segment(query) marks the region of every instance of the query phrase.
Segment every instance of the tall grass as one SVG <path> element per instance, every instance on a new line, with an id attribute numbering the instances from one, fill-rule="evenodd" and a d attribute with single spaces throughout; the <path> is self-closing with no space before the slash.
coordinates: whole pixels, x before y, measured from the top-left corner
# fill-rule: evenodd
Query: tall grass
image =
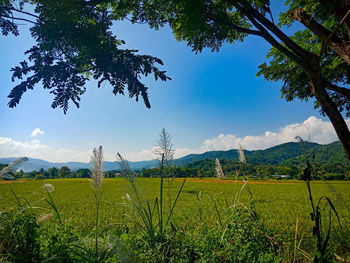
<path id="1" fill-rule="evenodd" d="M 305 181 L 308 193 L 308 198 L 312 209 L 310 214 L 313 225 L 312 229 L 312 233 L 315 238 L 315 243 L 316 251 L 312 259 L 312 261 L 316 263 L 323 262 L 329 262 L 334 259 L 334 255 L 329 245 L 329 243 L 332 227 L 332 212 L 335 215 L 341 229 L 340 217 L 339 219 L 338 213 L 333 204 L 331 200 L 326 196 L 322 196 L 315 202 L 312 192 L 310 183 L 312 175 L 313 168 L 311 162 L 312 158 L 313 160 L 316 155 L 312 154 L 310 156 L 305 154 L 305 164 L 306 166 L 303 170 L 301 178 Z M 299 135 L 295 138 L 300 142 L 301 147 L 305 150 L 305 146 L 304 141 Z M 324 220 L 324 211 L 328 206 L 328 219 Z M 323 224 L 327 222 L 327 227 L 325 231 L 323 228 Z"/>
<path id="2" fill-rule="evenodd" d="M 225 177 L 222 167 L 218 158 L 216 158 L 215 163 L 215 170 L 217 178 L 222 179 L 226 178 Z"/>
<path id="3" fill-rule="evenodd" d="M 0 172 L 0 178 L 9 179 L 14 179 L 14 174 L 15 176 L 16 171 L 21 165 L 27 161 L 28 161 L 28 158 L 26 157 L 20 157 L 22 158 L 18 158 L 12 162 L 7 166 L 3 168 Z"/>
<path id="4" fill-rule="evenodd" d="M 159 195 L 153 201 L 149 201 L 143 198 L 140 186 L 136 177 L 136 174 L 130 168 L 127 161 L 118 153 L 117 155 L 123 174 L 131 186 L 132 193 L 126 195 L 131 206 L 139 217 L 142 223 L 148 238 L 148 246 L 154 251 L 158 261 L 164 261 L 169 250 L 170 249 L 166 247 L 168 243 L 167 229 L 171 223 L 171 219 L 180 196 L 186 181 L 186 177 L 183 181 L 177 193 L 173 202 L 172 203 L 170 192 L 171 165 L 174 154 L 173 147 L 170 134 L 163 128 L 160 133 L 160 137 L 156 149 L 155 153 L 158 159 L 160 174 Z M 168 201 L 167 214 L 163 211 L 166 204 L 164 201 L 164 179 L 168 179 Z"/>
<path id="5" fill-rule="evenodd" d="M 43 188 L 47 195 L 47 198 L 45 198 L 45 201 L 54 211 L 58 221 L 61 225 L 63 225 L 63 221 L 62 220 L 57 206 L 54 200 L 51 195 L 51 191 L 52 193 L 55 189 L 55 187 L 51 184 L 45 184 L 44 183 Z"/>
<path id="6" fill-rule="evenodd" d="M 239 159 L 240 163 L 245 164 L 246 164 L 246 159 L 243 148 L 241 144 L 239 144 L 239 148 L 238 151 L 239 155 Z"/>
<path id="7" fill-rule="evenodd" d="M 146 200 L 143 196 L 135 173 L 130 168 L 127 161 L 118 152 L 118 157 L 123 174 L 131 186 L 132 193 L 126 194 L 126 198 L 131 205 L 131 207 L 139 217 L 141 221 L 148 238 L 148 244 L 150 248 L 156 252 L 155 256 L 159 257 L 159 261 L 161 261 L 165 258 L 164 251 L 166 251 L 165 246 L 167 242 L 167 229 L 169 225 L 176 206 L 186 181 L 186 177 L 183 181 L 177 193 L 174 201 L 169 208 L 167 214 L 164 213 L 163 190 L 164 186 L 163 181 L 165 176 L 161 176 L 159 185 L 160 189 L 159 196 L 152 201 Z"/>
<path id="8" fill-rule="evenodd" d="M 99 220 L 100 204 L 103 192 L 101 188 L 104 178 L 103 158 L 104 159 L 103 153 L 102 146 L 97 147 L 99 148 L 94 148 L 92 156 L 90 157 L 90 161 L 91 169 L 90 167 L 92 187 L 95 199 L 96 209 L 96 213 L 95 236 L 95 258 L 97 262 L 99 260 L 98 237 L 99 239 Z"/>

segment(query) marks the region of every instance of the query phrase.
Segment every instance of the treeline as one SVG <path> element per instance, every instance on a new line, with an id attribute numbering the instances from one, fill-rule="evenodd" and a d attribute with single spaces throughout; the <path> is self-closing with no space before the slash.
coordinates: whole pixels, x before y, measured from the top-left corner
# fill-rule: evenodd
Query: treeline
<path id="1" fill-rule="evenodd" d="M 59 169 L 55 167 L 50 168 L 47 170 L 41 169 L 38 171 L 24 172 L 21 170 L 17 171 L 16 173 L 11 175 L 16 179 L 26 178 L 33 179 L 45 179 L 68 178 L 90 178 L 90 170 L 88 169 L 81 169 L 74 171 L 72 171 L 69 167 L 65 166 L 64 166 L 60 168 Z M 120 174 L 118 170 L 110 170 L 112 171 L 107 171 L 105 175 L 106 178 L 112 178 L 116 176 L 116 174 Z M 9 164 L 0 164 L 0 170 L 6 166 Z"/>
<path id="2" fill-rule="evenodd" d="M 167 173 L 169 177 L 202 177 L 205 175 L 204 174 L 202 169 L 198 169 L 185 167 L 177 167 L 173 166 L 175 167 L 170 167 L 168 172 Z M 144 169 L 136 171 L 136 173 L 139 177 L 148 178 L 156 177 L 160 177 L 163 171 L 159 168 L 151 168 L 149 169 Z"/>
<path id="3" fill-rule="evenodd" d="M 257 178 L 261 179 L 268 178 L 280 178 L 284 176 L 291 179 L 300 179 L 304 168 L 306 164 L 300 163 L 297 165 L 281 165 L 259 164 L 251 164 L 249 163 L 243 164 L 236 161 L 220 160 L 224 174 L 228 177 L 235 177 L 237 173 L 240 176 Z M 314 180 L 350 180 L 350 166 L 341 163 L 325 164 L 319 164 L 314 161 L 312 175 Z M 188 164 L 185 168 L 194 169 L 202 169 L 204 177 L 208 177 L 215 176 L 215 161 L 211 160 L 203 160 Z"/>
<path id="4" fill-rule="evenodd" d="M 279 179 L 283 178 L 294 179 L 301 179 L 302 172 L 304 167 L 301 165 L 293 165 L 287 166 L 279 165 L 257 164 L 243 164 L 236 161 L 229 160 L 220 160 L 225 177 L 237 177 L 235 176 L 250 178 L 264 179 L 275 178 Z M 205 160 L 196 161 L 181 167 L 172 167 L 169 174 L 173 177 L 216 177 L 215 168 L 215 161 L 207 159 Z M 350 180 L 350 166 L 346 166 L 341 163 L 337 163 L 333 164 L 313 164 L 313 171 L 312 175 L 314 180 Z M 139 176 L 148 178 L 151 177 L 160 177 L 162 171 L 158 168 L 152 168 L 150 169 L 143 169 L 138 172 Z"/>
<path id="5" fill-rule="evenodd" d="M 240 163 L 236 161 L 222 159 L 224 160 L 220 160 L 223 171 L 226 177 L 232 178 L 237 176 L 247 178 L 267 179 L 272 178 L 283 179 L 301 179 L 301 177 L 304 166 L 300 164 L 296 165 L 280 165 Z M 21 170 L 17 171 L 13 176 L 17 179 L 21 178 L 42 179 L 69 178 L 90 178 L 90 169 L 81 169 L 74 171 L 70 170 L 67 166 L 64 166 L 59 169 L 54 167 L 47 170 L 41 169 L 38 171 L 24 172 Z M 209 177 L 216 177 L 214 160 L 204 159 L 206 160 L 195 161 L 182 167 L 171 167 L 169 172 L 168 172 L 171 177 L 192 177 L 196 178 Z M 325 164 L 320 164 L 314 163 L 313 166 L 312 176 L 314 180 L 350 180 L 350 166 L 341 163 Z M 147 178 L 160 177 L 162 172 L 159 168 L 149 168 L 135 171 L 137 176 Z M 106 172 L 106 178 L 112 178 L 120 176 L 120 170 L 111 170 Z M 0 164 L 0 170 L 6 165 Z"/>

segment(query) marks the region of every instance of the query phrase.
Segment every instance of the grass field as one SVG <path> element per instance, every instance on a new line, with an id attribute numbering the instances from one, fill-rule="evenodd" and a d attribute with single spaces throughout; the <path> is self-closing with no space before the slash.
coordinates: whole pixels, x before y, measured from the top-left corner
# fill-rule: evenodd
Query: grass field
<path id="1" fill-rule="evenodd" d="M 308 228 L 310 224 L 310 206 L 306 187 L 304 182 L 298 181 L 249 181 L 248 185 L 253 195 L 257 211 L 268 227 L 282 235 L 294 236 L 296 217 L 300 217 L 300 226 Z M 56 179 L 41 181 L 26 181 L 11 183 L 12 188 L 18 196 L 26 199 L 35 207 L 47 207 L 42 200 L 44 193 L 42 187 L 43 183 L 51 183 L 56 187 L 52 195 L 64 219 L 77 222 L 81 231 L 88 228 L 89 224 L 94 224 L 94 201 L 89 179 Z M 223 210 L 227 203 L 232 205 L 236 193 L 241 189 L 243 181 L 206 179 L 188 179 L 185 185 L 174 214 L 174 222 L 185 227 L 190 227 L 198 222 L 199 218 L 198 201 L 196 195 L 201 191 L 204 223 L 209 224 L 215 223 L 217 219 L 213 207 L 213 199 L 219 203 L 218 207 Z M 104 189 L 101 215 L 103 223 L 119 223 L 124 220 L 129 208 L 124 205 L 125 194 L 132 192 L 126 179 L 106 179 L 103 185 Z M 333 201 L 341 219 L 344 228 L 350 228 L 350 182 L 326 182 L 316 181 L 311 183 L 315 200 L 326 194 Z M 159 179 L 138 179 L 144 198 L 151 200 L 159 195 Z M 0 183 L 0 210 L 17 206 L 15 200 L 9 189 L 9 184 Z M 182 179 L 175 179 L 168 188 L 165 180 L 165 196 L 168 197 L 168 190 L 173 198 L 181 184 Z M 248 204 L 248 193 L 244 188 L 239 198 L 242 203 Z M 38 214 L 47 212 L 38 209 Z"/>
<path id="2" fill-rule="evenodd" d="M 251 191 L 257 212 L 266 228 L 270 230 L 288 246 L 293 246 L 295 235 L 296 220 L 298 216 L 298 240 L 303 236 L 302 246 L 307 250 L 311 249 L 310 241 L 312 226 L 309 214 L 311 210 L 305 183 L 301 181 L 249 181 L 242 191 L 243 182 L 232 180 L 198 179 L 188 179 L 177 203 L 172 221 L 175 226 L 185 231 L 195 231 L 195 229 L 204 225 L 211 226 L 228 217 L 217 218 L 229 212 L 237 193 L 239 202 L 249 207 L 249 195 L 247 188 Z M 81 234 L 86 234 L 94 227 L 95 213 L 95 206 L 93 192 L 91 188 L 91 184 L 88 179 L 56 179 L 39 181 L 0 182 L 0 211 L 16 207 L 16 201 L 10 190 L 10 186 L 21 200 L 26 200 L 35 208 L 38 215 L 47 214 L 48 205 L 43 200 L 45 194 L 42 188 L 43 184 L 49 183 L 55 186 L 55 191 L 51 194 L 63 219 L 74 223 Z M 105 179 L 103 186 L 103 193 L 100 216 L 102 231 L 117 231 L 122 226 L 126 225 L 132 229 L 137 230 L 139 226 L 135 212 L 127 205 L 126 194 L 131 193 L 131 189 L 126 179 Z M 331 199 L 339 215 L 343 229 L 343 233 L 350 233 L 350 182 L 322 182 L 318 181 L 311 183 L 313 195 L 315 200 L 325 195 Z M 159 194 L 159 178 L 139 179 L 143 198 L 147 200 L 154 200 Z M 183 179 L 176 179 L 168 185 L 168 181 L 164 180 L 165 210 L 170 206 L 166 205 L 170 198 L 173 201 Z M 201 196 L 199 205 L 198 196 Z"/>

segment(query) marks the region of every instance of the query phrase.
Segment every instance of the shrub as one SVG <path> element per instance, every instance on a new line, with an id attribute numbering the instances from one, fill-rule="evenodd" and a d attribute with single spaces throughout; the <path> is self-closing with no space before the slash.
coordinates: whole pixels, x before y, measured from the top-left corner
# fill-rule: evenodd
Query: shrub
<path id="1" fill-rule="evenodd" d="M 265 228 L 253 217 L 249 211 L 243 210 L 236 210 L 230 217 L 230 222 L 224 225 L 217 224 L 216 226 L 203 226 L 195 230 L 189 231 L 182 231 L 173 226 L 164 233 L 162 241 L 158 243 L 161 251 L 155 251 L 150 248 L 147 241 L 147 234 L 143 232 L 136 234 L 123 234 L 121 237 L 123 241 L 129 245 L 139 258 L 139 262 L 277 262 L 277 254 L 266 234 Z"/>
<path id="2" fill-rule="evenodd" d="M 50 259 L 50 262 L 58 262 L 62 263 L 78 261 L 79 257 L 78 258 L 79 253 L 77 253 L 78 248 L 73 246 L 78 242 L 79 238 L 71 224 L 65 222 L 65 225 L 57 224 L 46 224 L 41 227 L 41 234 L 40 238 L 41 248 L 40 247 L 42 257 L 46 259 Z"/>
<path id="3" fill-rule="evenodd" d="M 12 210 L 4 212 L 0 214 L 0 251 L 2 260 L 12 262 L 19 262 L 23 263 L 28 262 L 40 262 L 40 250 L 39 229 L 39 225 L 37 224 L 35 215 L 29 210 L 25 209 L 23 210 Z"/>
<path id="4" fill-rule="evenodd" d="M 41 180 L 46 179 L 44 175 L 40 174 L 38 174 L 33 178 L 36 180 Z"/>
<path id="5" fill-rule="evenodd" d="M 199 256 L 203 262 L 274 262 L 275 254 L 273 249 L 266 235 L 266 232 L 264 228 L 251 214 L 248 210 L 242 210 L 237 210 L 231 215 L 229 223 L 223 226 L 219 225 L 215 227 L 205 227 L 195 239 L 196 240 L 195 251 Z"/>

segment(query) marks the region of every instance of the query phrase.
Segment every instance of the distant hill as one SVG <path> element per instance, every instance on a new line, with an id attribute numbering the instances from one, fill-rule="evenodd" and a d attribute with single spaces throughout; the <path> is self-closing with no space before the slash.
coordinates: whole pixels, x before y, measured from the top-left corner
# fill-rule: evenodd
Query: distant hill
<path id="1" fill-rule="evenodd" d="M 303 146 L 299 143 L 294 142 L 290 142 L 275 146 L 265 150 L 252 151 L 246 155 L 247 162 L 251 163 L 276 165 L 281 163 L 287 160 L 293 159 L 294 158 L 303 156 L 302 160 L 305 161 L 305 154 L 309 154 L 311 150 L 312 151 L 317 152 L 322 152 L 324 146 L 316 143 L 311 143 L 307 142 L 303 144 Z M 340 146 L 336 146 L 337 150 L 343 152 Z M 345 153 L 344 156 L 345 159 Z"/>
<path id="2" fill-rule="evenodd" d="M 311 156 L 313 153 L 316 161 L 321 164 L 341 163 L 346 166 L 350 165 L 339 142 L 323 145 L 315 143 L 304 143 L 303 146 L 299 143 L 291 142 L 290 143 L 286 143 L 263 150 L 250 151 L 244 150 L 245 155 L 248 163 L 257 164 L 286 165 L 297 165 L 304 162 L 306 156 Z M 190 154 L 181 158 L 174 160 L 174 166 L 184 166 L 195 161 L 208 160 L 215 160 L 216 158 L 230 160 L 238 160 L 238 153 L 236 149 L 225 151 L 211 151 L 200 154 Z M 89 168 L 89 163 L 78 162 L 54 163 L 38 159 L 30 158 L 29 161 L 24 164 L 22 168 L 25 172 L 36 170 L 40 170 L 42 168 L 46 170 L 52 167 L 59 168 L 63 166 L 67 166 L 74 171 L 83 168 Z M 157 160 L 151 160 L 149 161 L 129 162 L 131 169 L 153 168 L 157 166 Z M 114 170 L 120 168 L 118 162 L 104 162 L 105 170 Z M 15 158 L 0 158 L 0 163 L 4 164 L 12 162 Z"/>
<path id="3" fill-rule="evenodd" d="M 305 157 L 315 154 L 315 161 L 322 164 L 338 162 L 344 165 L 350 165 L 339 142 L 335 142 L 325 145 L 315 143 L 305 142 L 302 146 L 300 143 L 292 142 L 282 144 L 263 150 L 258 150 L 252 151 L 244 150 L 245 155 L 248 163 L 256 164 L 285 165 L 296 165 L 305 161 Z M 175 160 L 174 161 L 175 166 L 183 166 L 190 163 L 207 159 L 208 160 L 215 160 L 216 158 L 230 160 L 238 160 L 238 151 L 234 149 L 230 150 L 224 151 L 211 151 L 200 154 L 191 154 Z"/>
<path id="4" fill-rule="evenodd" d="M 90 168 L 90 163 L 78 162 L 56 163 L 34 158 L 29 158 L 28 162 L 26 162 L 20 167 L 24 172 L 37 171 L 41 169 L 47 170 L 52 167 L 60 168 L 64 166 L 68 167 L 73 171 L 84 168 Z M 130 168 L 133 169 L 152 168 L 157 166 L 157 160 L 152 160 L 150 161 L 129 162 Z M 111 170 L 115 170 L 120 169 L 119 162 L 111 162 L 107 161 L 103 163 L 106 171 Z M 17 158 L 10 157 L 12 158 L 0 158 L 0 164 L 7 164 L 11 162 Z"/>
<path id="5" fill-rule="evenodd" d="M 174 160 L 174 165 L 179 166 L 183 166 L 189 163 L 190 163 L 207 159 L 211 160 L 215 160 L 216 158 L 230 160 L 238 159 L 238 151 L 234 149 L 230 150 L 224 151 L 210 151 L 200 154 L 190 154 L 186 156 Z M 244 150 L 245 154 L 249 154 L 251 152 Z"/>
<path id="6" fill-rule="evenodd" d="M 309 156 L 314 155 L 314 161 L 320 164 L 333 164 L 337 163 L 341 164 L 345 166 L 349 166 L 349 161 L 348 161 L 339 141 L 330 144 L 324 145 L 318 145 L 310 146 L 306 145 L 305 150 L 301 152 L 301 154 L 292 158 L 287 159 L 280 162 L 281 165 L 297 165 L 302 162 L 304 162 L 307 155 Z"/>

